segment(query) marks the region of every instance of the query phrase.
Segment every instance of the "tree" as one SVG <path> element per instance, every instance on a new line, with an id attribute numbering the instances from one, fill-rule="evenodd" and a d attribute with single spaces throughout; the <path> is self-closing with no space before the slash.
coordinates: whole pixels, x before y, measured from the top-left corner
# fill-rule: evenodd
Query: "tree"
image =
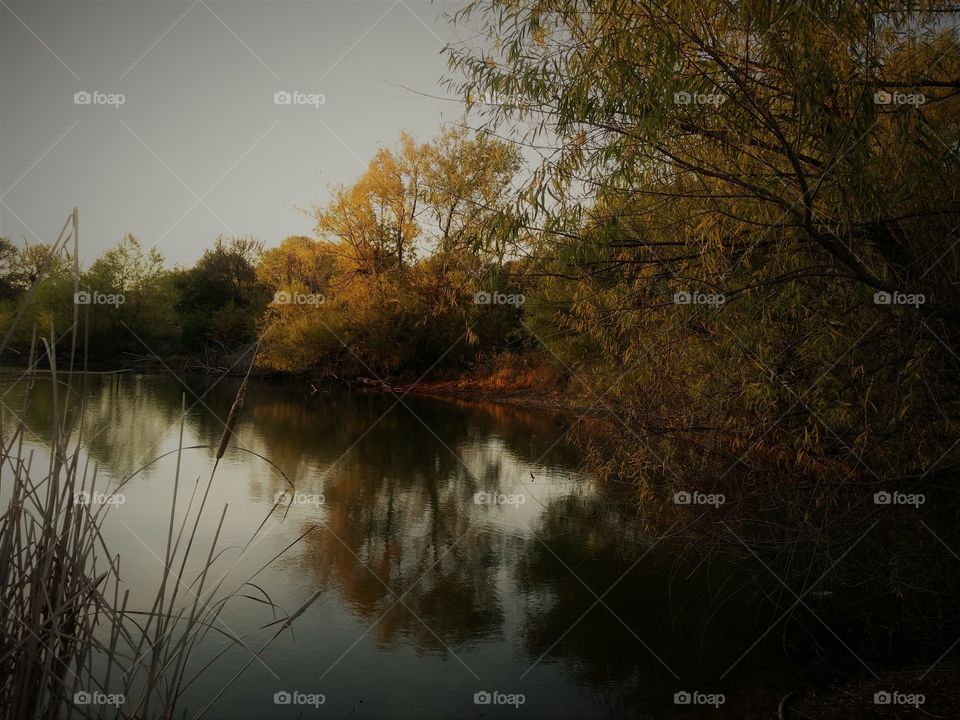
<path id="1" fill-rule="evenodd" d="M 496 232 L 501 215 L 507 210 L 512 182 L 520 166 L 520 155 L 516 147 L 482 133 L 472 135 L 464 128 L 446 128 L 430 145 L 425 177 L 425 201 L 435 226 L 432 237 L 439 253 L 450 253 L 465 250 L 486 254 L 503 263 L 506 248 Z"/>
<path id="2" fill-rule="evenodd" d="M 87 274 L 90 279 L 99 279 L 105 288 L 119 292 L 145 294 L 150 292 L 164 272 L 164 257 L 154 248 L 145 250 L 133 234 L 127 234 L 115 248 L 107 251 L 94 262 Z"/>
<path id="3" fill-rule="evenodd" d="M 506 143 L 452 129 L 421 145 L 404 132 L 395 148 L 379 150 L 353 186 L 336 188 L 328 205 L 314 208 L 317 232 L 330 241 L 317 243 L 304 238 L 289 238 L 277 249 L 265 252 L 257 276 L 275 290 L 324 293 L 324 302 L 311 305 L 274 305 L 261 356 L 266 364 L 283 370 L 321 369 L 339 376 L 375 372 L 393 375 L 423 371 L 433 366 L 463 365 L 483 351 L 505 345 L 517 329 L 521 313 L 515 308 L 480 307 L 473 300 L 482 276 L 502 264 L 504 252 L 488 239 L 496 235 L 498 215 L 506 209 L 509 185 L 519 166 L 519 154 Z M 501 278 L 488 289 L 508 288 L 510 278 Z"/>
<path id="4" fill-rule="evenodd" d="M 22 289 L 20 279 L 17 272 L 18 249 L 9 239 L 0 237 L 0 301 L 14 299 Z"/>
<path id="5" fill-rule="evenodd" d="M 21 310 L 20 318 L 12 332 L 7 347 L 17 353 L 24 354 L 29 352 L 30 340 L 35 323 L 42 331 L 48 331 L 51 323 L 58 334 L 66 332 L 73 324 L 73 278 L 72 268 L 62 254 L 52 254 L 50 246 L 43 244 L 25 245 L 19 248 L 3 239 L 0 243 L 0 268 L 3 297 L 0 297 L 0 318 L 5 328 L 9 328 Z"/>
<path id="6" fill-rule="evenodd" d="M 164 268 L 164 258 L 155 248 L 145 249 L 133 234 L 126 234 L 116 247 L 103 253 L 80 278 L 81 289 L 122 298 L 123 302 L 117 306 L 92 304 L 84 308 L 81 316 L 89 325 L 87 344 L 91 357 L 106 356 L 114 357 L 123 352 L 164 356 L 175 350 L 180 332 L 179 322 L 175 310 L 177 296 L 170 272 Z"/>
<path id="7" fill-rule="evenodd" d="M 256 324 L 269 299 L 269 291 L 257 278 L 255 267 L 262 252 L 262 243 L 256 239 L 243 237 L 227 239 L 218 237 L 212 250 L 206 250 L 194 267 L 177 273 L 174 281 L 179 293 L 178 309 L 183 315 L 184 330 L 183 341 L 187 347 L 196 349 L 212 343 L 221 348 L 232 349 L 251 341 L 256 333 Z"/>
<path id="8" fill-rule="evenodd" d="M 302 236 L 291 236 L 282 241 L 279 247 L 266 250 L 262 255 L 256 269 L 257 277 L 260 281 L 274 290 L 293 289 L 316 293 L 325 292 L 335 271 L 338 253 L 333 246 Z"/>
<path id="9" fill-rule="evenodd" d="M 376 273 L 389 269 L 402 269 L 414 256 L 414 242 L 420 233 L 418 217 L 421 211 L 421 181 L 426 153 L 425 147 L 416 143 L 408 134 L 402 133 L 398 149 L 380 149 L 356 183 L 349 187 L 340 186 L 334 189 L 332 201 L 326 207 L 315 207 L 313 213 L 318 234 L 336 239 L 348 248 L 359 272 Z"/>
<path id="10" fill-rule="evenodd" d="M 669 426 L 722 433 L 744 448 L 761 441 L 794 460 L 798 469 L 838 467 L 863 475 L 862 456 L 882 478 L 957 462 L 949 450 L 958 434 L 956 354 L 960 348 L 959 241 L 960 129 L 957 123 L 960 53 L 954 9 L 896 3 L 767 3 L 539 0 L 474 0 L 456 18 L 490 37 L 489 47 L 451 47 L 450 66 L 462 77 L 451 82 L 480 115 L 484 130 L 517 136 L 533 151 L 544 136 L 553 139 L 557 152 L 544 152 L 516 205 L 519 218 L 535 239 L 535 271 L 545 279 L 543 330 L 560 354 L 584 352 L 579 368 L 608 385 L 628 371 L 618 386 L 631 404 L 670 416 Z M 676 306 L 673 293 L 691 290 L 724 294 L 723 313 Z M 897 293 L 926 299 L 910 308 L 881 302 Z M 480 97 L 508 97 L 508 102 L 478 104 Z M 931 395 L 931 385 L 946 393 L 946 402 Z M 891 442 L 894 425 L 903 431 Z"/>

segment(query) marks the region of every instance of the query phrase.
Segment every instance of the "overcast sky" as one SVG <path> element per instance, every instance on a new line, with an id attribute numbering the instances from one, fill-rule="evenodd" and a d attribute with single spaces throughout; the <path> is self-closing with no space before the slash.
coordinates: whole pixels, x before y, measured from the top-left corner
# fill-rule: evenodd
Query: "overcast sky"
<path id="1" fill-rule="evenodd" d="M 463 107 L 438 84 L 447 71 L 443 45 L 457 36 L 442 15 L 456 10 L 458 3 L 415 0 L 381 2 L 377 0 L 277 2 L 136 0 L 47 2 L 1 0 L 0 19 L 0 234 L 18 242 L 52 242 L 74 204 L 80 208 L 81 259 L 86 266 L 130 231 L 147 246 L 155 244 L 170 263 L 192 264 L 217 235 L 255 235 L 272 247 L 291 234 L 312 234 L 312 223 L 299 209 L 326 200 L 331 184 L 349 182 L 361 172 L 377 146 L 392 144 L 403 128 L 425 141 L 445 122 L 459 120 Z M 284 91 L 324 96 L 297 99 L 318 104 L 274 104 L 275 93 Z M 102 93 L 89 104 L 74 103 L 77 92 Z"/>

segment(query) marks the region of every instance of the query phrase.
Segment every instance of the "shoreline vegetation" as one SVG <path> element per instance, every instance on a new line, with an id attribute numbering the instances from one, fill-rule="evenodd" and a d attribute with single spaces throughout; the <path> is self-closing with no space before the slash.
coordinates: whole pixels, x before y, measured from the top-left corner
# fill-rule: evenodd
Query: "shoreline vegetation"
<path id="1" fill-rule="evenodd" d="M 565 414 L 614 419 L 617 413 L 582 389 L 578 392 L 568 372 L 551 366 L 547 360 L 527 360 L 519 364 L 509 357 L 469 371 L 444 372 L 417 378 L 411 376 L 383 379 L 361 374 L 350 377 L 335 378 L 328 375 L 318 375 L 308 370 L 284 371 L 254 367 L 248 375 L 258 379 L 296 382 L 303 387 L 304 393 L 313 394 L 339 389 L 360 390 L 482 403 L 493 403 L 560 412 Z M 92 363 L 86 372 L 103 375 L 137 374 L 162 375 L 174 371 L 178 377 L 247 377 L 247 369 L 242 362 L 225 372 L 200 366 L 196 358 L 171 357 L 141 360 L 135 367 L 117 367 L 109 363 Z M 26 373 L 26 367 L 9 363 L 0 367 L 0 377 L 6 374 L 12 379 L 22 376 L 35 378 L 49 377 L 49 371 L 38 369 L 33 373 Z"/>
<path id="2" fill-rule="evenodd" d="M 81 455 L 85 430 L 83 370 L 61 372 L 60 366 L 79 367 L 72 353 L 58 362 L 54 341 L 35 335 L 27 368 L 36 368 L 41 359 L 48 363 L 53 429 L 48 446 L 49 463 L 34 463 L 35 453 L 24 416 L 14 413 L 13 422 L 4 422 L 0 461 L 4 467 L 3 489 L 10 497 L 0 519 L 0 601 L 5 609 L 0 622 L 0 711 L 8 718 L 58 718 L 79 711 L 85 717 L 93 717 L 84 708 L 95 694 L 97 704 L 123 708 L 123 717 L 174 717 L 183 695 L 213 663 L 197 668 L 191 660 L 211 630 L 227 642 L 215 660 L 232 648 L 248 649 L 249 635 L 237 635 L 219 618 L 226 605 L 250 600 L 269 609 L 276 632 L 252 652 L 253 657 L 212 696 L 196 717 L 202 716 L 216 700 L 323 592 L 319 590 L 291 614 L 279 606 L 254 581 L 282 553 L 245 579 L 239 581 L 222 559 L 225 547 L 220 534 L 228 508 L 223 506 L 213 535 L 200 531 L 217 518 L 207 503 L 220 461 L 231 448 L 232 431 L 241 411 L 247 380 L 244 376 L 217 446 L 206 482 L 197 476 L 187 507 L 178 506 L 179 488 L 190 481 L 181 477 L 181 456 L 198 448 L 183 446 L 187 395 L 182 395 L 178 442 L 175 449 L 153 459 L 114 485 L 98 484 L 98 466 L 89 455 Z M 176 456 L 166 530 L 156 587 L 135 588 L 146 593 L 139 601 L 131 600 L 131 588 L 121 572 L 122 557 L 107 543 L 104 532 L 105 516 L 122 496 L 123 488 L 147 466 L 167 455 Z M 284 503 L 278 499 L 246 539 L 245 549 L 258 541 L 268 519 Z M 28 407 L 34 385 L 26 380 L 22 410 Z M 36 346 L 46 350 L 34 363 Z"/>

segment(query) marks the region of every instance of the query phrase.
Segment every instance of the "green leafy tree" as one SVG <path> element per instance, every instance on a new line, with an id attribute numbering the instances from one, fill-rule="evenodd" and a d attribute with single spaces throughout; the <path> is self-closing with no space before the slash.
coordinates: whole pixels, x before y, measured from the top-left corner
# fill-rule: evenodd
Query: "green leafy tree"
<path id="1" fill-rule="evenodd" d="M 256 335 L 257 323 L 269 299 L 269 289 L 257 279 L 256 268 L 263 247 L 260 241 L 245 237 L 227 239 L 219 237 L 211 250 L 206 250 L 193 268 L 177 271 L 174 283 L 179 294 L 177 309 L 182 314 L 184 346 L 192 352 L 211 344 L 221 349 L 231 350 L 251 341 Z"/>
<path id="2" fill-rule="evenodd" d="M 85 290 L 122 299 L 122 303 L 114 305 L 102 305 L 92 304 L 84 308 L 83 320 L 89 323 L 88 349 L 92 356 L 104 355 L 115 357 L 120 353 L 127 352 L 136 354 L 165 356 L 177 350 L 180 330 L 175 308 L 177 297 L 170 272 L 165 269 L 163 256 L 155 249 L 144 249 L 133 234 L 127 234 L 116 247 L 103 253 L 81 277 L 80 287 Z"/>
<path id="3" fill-rule="evenodd" d="M 490 133 L 512 134 L 533 151 L 544 136 L 556 147 L 531 174 L 515 209 L 536 257 L 529 269 L 543 277 L 538 332 L 554 350 L 630 406 L 637 416 L 655 416 L 686 440 L 713 446 L 714 438 L 733 438 L 726 450 L 767 452 L 764 466 L 808 472 L 889 477 L 956 465 L 957 408 L 956 353 L 960 349 L 958 199 L 960 128 L 957 123 L 960 52 L 951 9 L 893 3 L 761 3 L 543 0 L 475 0 L 456 16 L 490 38 L 488 47 L 451 47 L 453 83 Z M 723 312 L 675 304 L 675 292 L 723 293 Z M 658 453 L 633 446 L 632 471 L 663 467 Z M 882 303 L 896 292 L 926 299 L 911 307 Z"/>
<path id="4" fill-rule="evenodd" d="M 6 238 L 0 238 L 0 302 L 14 299 L 22 289 L 22 281 L 17 272 L 18 250 L 15 244 Z"/>

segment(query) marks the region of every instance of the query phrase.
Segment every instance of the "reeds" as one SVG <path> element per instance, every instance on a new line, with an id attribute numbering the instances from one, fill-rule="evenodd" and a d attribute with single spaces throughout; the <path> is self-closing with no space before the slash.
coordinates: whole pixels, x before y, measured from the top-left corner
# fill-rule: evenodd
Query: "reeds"
<path id="1" fill-rule="evenodd" d="M 54 418 L 45 468 L 25 442 L 26 427 L 22 412 L 11 428 L 0 420 L 0 498 L 7 498 L 0 520 L 0 717 L 12 719 L 78 717 L 171 718 L 182 712 L 182 695 L 226 650 L 199 669 L 190 660 L 211 629 L 231 641 L 227 649 L 241 647 L 252 654 L 249 663 L 256 661 L 279 632 L 255 652 L 247 647 L 243 636 L 236 635 L 220 619 L 226 604 L 256 588 L 258 600 L 270 609 L 271 619 L 264 627 L 280 624 L 282 632 L 316 597 L 290 615 L 284 615 L 265 591 L 250 583 L 269 563 L 232 590 L 225 589 L 231 568 L 221 571 L 223 549 L 218 545 L 227 509 L 226 505 L 216 519 L 203 513 L 218 464 L 235 429 L 248 382 L 244 378 L 215 454 L 213 467 L 198 507 L 193 511 L 200 484 L 196 482 L 184 509 L 179 508 L 183 452 L 214 449 L 183 446 L 185 406 L 181 418 L 165 543 L 161 554 L 164 569 L 152 600 L 142 607 L 132 607 L 129 590 L 124 590 L 120 556 L 108 544 L 102 531 L 105 518 L 117 506 L 84 504 L 77 499 L 97 493 L 98 470 L 81 457 L 79 440 L 83 426 L 83 394 L 72 387 L 73 374 L 64 382 L 58 375 L 54 343 L 41 339 L 49 366 Z M 126 699 L 120 706 L 74 703 L 76 694 L 98 692 Z M 79 395 L 78 421 L 71 423 L 66 413 L 68 400 Z M 276 504 L 246 542 L 244 553 L 261 533 Z M 186 570 L 196 556 L 202 560 L 199 572 Z M 212 526 L 208 548 L 197 547 Z M 112 490 L 115 495 L 139 470 Z M 226 689 L 211 689 L 211 702 Z M 29 387 L 24 394 L 24 411 L 29 401 Z M 34 368 L 34 344 L 31 348 L 30 368 Z"/>

